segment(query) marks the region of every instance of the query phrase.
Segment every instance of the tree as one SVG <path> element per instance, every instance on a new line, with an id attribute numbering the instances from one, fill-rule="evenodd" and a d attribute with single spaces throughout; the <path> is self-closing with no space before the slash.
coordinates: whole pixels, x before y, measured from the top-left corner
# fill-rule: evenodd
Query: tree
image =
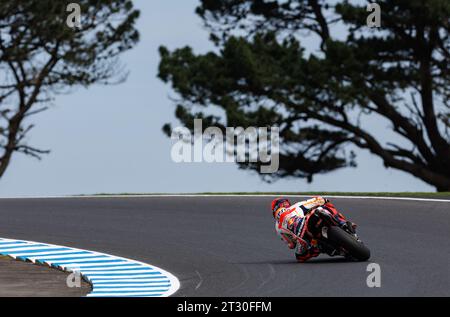
<path id="1" fill-rule="evenodd" d="M 450 191 L 450 97 L 449 54 L 450 2 L 446 0 L 402 0 L 376 1 L 381 7 L 381 28 L 369 28 L 366 21 L 369 14 L 365 2 L 338 1 L 334 6 L 322 0 L 202 0 L 196 11 L 209 31 L 216 50 L 200 56 L 187 46 L 170 52 L 165 46 L 160 48 L 161 59 L 158 77 L 169 83 L 180 97 L 175 116 L 188 127 L 193 117 L 205 117 L 210 125 L 268 126 L 279 125 L 281 142 L 280 169 L 271 179 L 289 176 L 306 178 L 311 182 L 313 175 L 355 165 L 354 149 L 364 149 L 381 158 L 385 166 L 409 173 L 442 191 Z M 388 126 L 391 134 L 388 139 L 374 133 L 368 122 L 376 119 L 381 127 Z M 318 44 L 314 50 L 306 50 L 302 42 L 309 37 Z M 224 111 L 225 116 L 206 116 L 208 110 L 218 107 Z M 257 166 L 244 164 L 244 168 L 253 169 Z"/>
<path id="2" fill-rule="evenodd" d="M 126 74 L 118 61 L 119 54 L 131 48 L 138 41 L 139 35 L 134 25 L 140 13 L 133 6 L 131 0 L 77 0 L 81 10 L 81 25 L 77 28 L 70 28 L 67 20 L 71 12 L 66 11 L 68 4 L 73 1 L 34 0 L 26 1 L 0 1 L 0 177 L 3 176 L 12 159 L 13 153 L 17 152 L 37 158 L 48 152 L 29 145 L 25 140 L 34 125 L 28 122 L 30 117 L 47 109 L 55 94 L 69 91 L 71 87 L 82 86 L 87 87 L 96 83 L 118 83 L 125 79 Z"/>

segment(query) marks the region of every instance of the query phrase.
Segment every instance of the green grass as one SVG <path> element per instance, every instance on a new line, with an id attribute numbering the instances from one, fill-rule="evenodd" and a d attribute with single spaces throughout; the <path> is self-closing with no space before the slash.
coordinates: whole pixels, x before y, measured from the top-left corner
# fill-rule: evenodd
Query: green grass
<path id="1" fill-rule="evenodd" d="M 213 192 L 191 193 L 181 193 L 179 194 L 193 195 L 197 194 L 206 195 L 272 195 L 304 195 L 313 196 L 317 195 L 326 196 L 359 196 L 382 197 L 401 197 L 424 198 L 450 198 L 450 192 L 330 192 L 324 191 L 326 192 Z M 159 195 L 164 193 L 128 193 L 114 194 L 100 193 L 95 196 L 117 195 L 121 196 L 140 195 Z"/>

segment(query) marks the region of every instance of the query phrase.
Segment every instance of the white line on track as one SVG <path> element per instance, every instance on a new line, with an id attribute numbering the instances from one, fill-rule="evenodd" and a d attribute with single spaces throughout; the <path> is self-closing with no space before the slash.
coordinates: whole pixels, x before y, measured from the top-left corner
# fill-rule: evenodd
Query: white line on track
<path id="1" fill-rule="evenodd" d="M 289 197 L 311 197 L 315 195 L 306 195 L 284 194 L 277 194 L 279 195 L 271 194 L 241 194 L 243 195 L 235 194 L 172 194 L 138 195 L 94 195 L 72 196 L 40 196 L 32 197 L 34 196 L 16 197 L 2 197 L 1 199 L 88 199 L 111 198 L 159 198 L 182 197 L 258 197 L 274 197 L 278 196 Z M 356 196 L 334 195 L 327 195 L 323 195 L 328 198 L 358 199 L 370 199 L 393 200 L 421 201 L 426 202 L 443 202 L 450 203 L 450 199 L 421 198 L 415 197 L 396 197 L 374 196 Z"/>

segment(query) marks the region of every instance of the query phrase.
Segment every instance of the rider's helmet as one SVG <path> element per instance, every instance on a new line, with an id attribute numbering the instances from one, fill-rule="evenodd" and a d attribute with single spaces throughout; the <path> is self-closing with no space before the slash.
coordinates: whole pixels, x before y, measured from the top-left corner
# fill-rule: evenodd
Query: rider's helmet
<path id="1" fill-rule="evenodd" d="M 277 198 L 273 200 L 271 204 L 271 208 L 273 215 L 274 219 L 275 217 L 276 211 L 281 208 L 286 208 L 291 206 L 291 204 L 289 200 L 285 198 Z"/>

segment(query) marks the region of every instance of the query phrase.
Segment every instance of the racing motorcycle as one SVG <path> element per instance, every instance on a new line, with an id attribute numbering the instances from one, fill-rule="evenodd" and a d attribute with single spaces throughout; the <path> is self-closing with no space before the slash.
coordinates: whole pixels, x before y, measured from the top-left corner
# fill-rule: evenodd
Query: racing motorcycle
<path id="1" fill-rule="evenodd" d="M 343 256 L 354 261 L 367 261 L 370 257 L 370 251 L 359 238 L 355 229 L 356 225 L 348 221 L 346 221 L 344 217 L 333 208 L 323 208 L 319 207 L 307 215 L 306 221 L 309 235 L 314 239 L 322 253 L 325 253 L 331 256 Z M 344 221 L 337 221 L 338 216 Z"/>

